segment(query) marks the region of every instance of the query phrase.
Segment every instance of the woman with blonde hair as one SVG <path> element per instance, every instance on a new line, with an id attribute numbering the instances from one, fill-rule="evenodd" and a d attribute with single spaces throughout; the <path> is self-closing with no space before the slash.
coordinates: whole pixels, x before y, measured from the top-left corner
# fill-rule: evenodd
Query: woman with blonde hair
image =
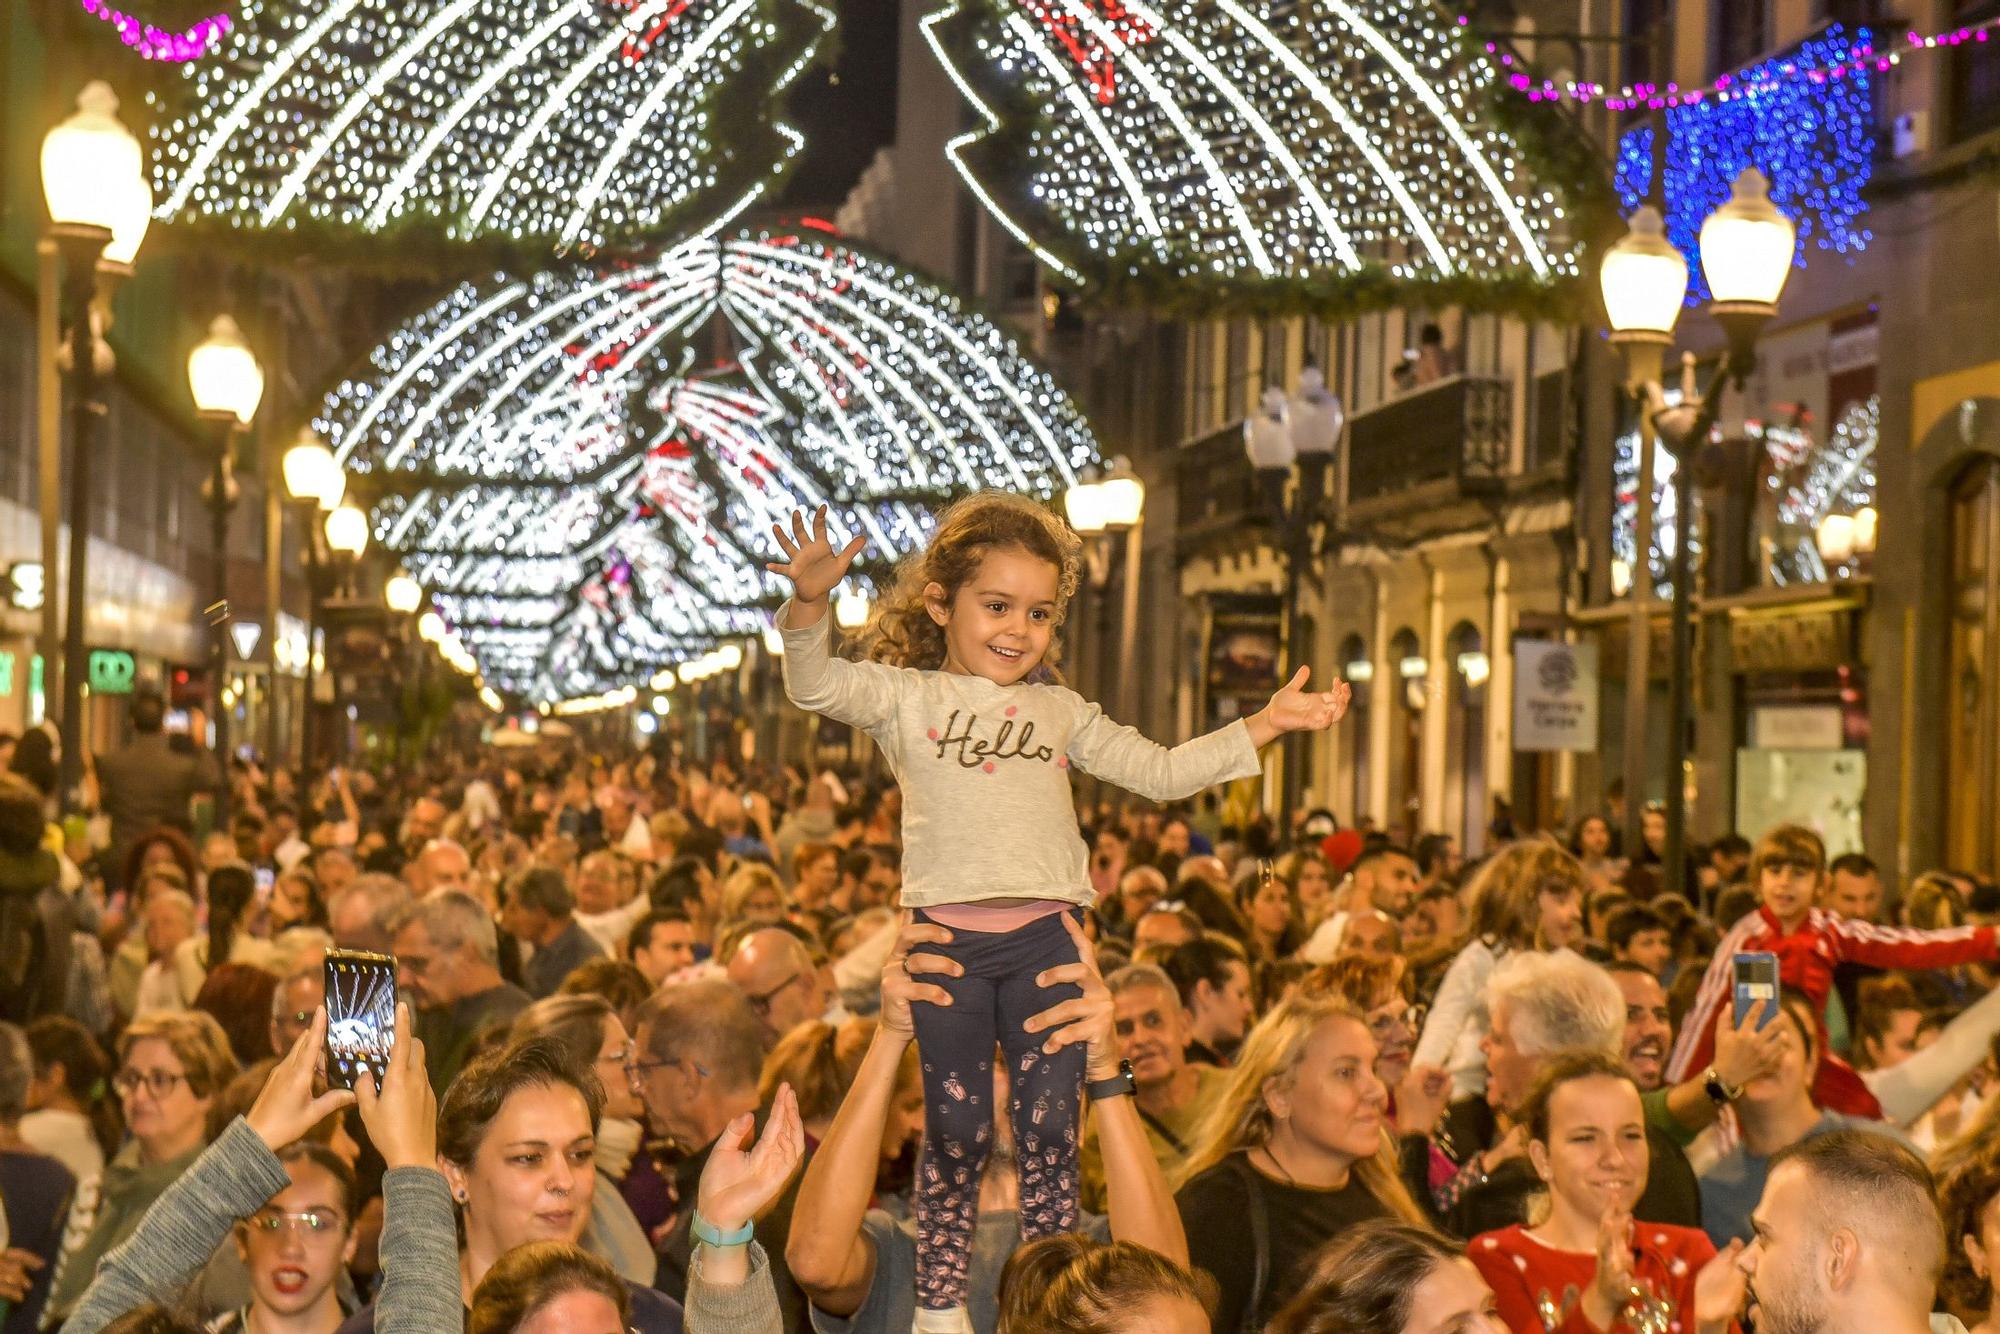
<path id="1" fill-rule="evenodd" d="M 1213 1274 L 1221 1288 L 1214 1326 L 1225 1331 L 1261 1327 L 1300 1288 L 1318 1248 L 1358 1222 L 1390 1217 L 1421 1226 L 1427 1219 L 1401 1179 L 1397 1144 L 1390 1130 L 1387 1091 L 1375 1073 L 1376 1045 L 1362 1011 L 1340 995 L 1295 995 L 1264 1018 L 1246 1037 L 1222 1094 L 1193 1132 L 1188 1158 L 1175 1180 L 1192 1264 Z"/>
<path id="2" fill-rule="evenodd" d="M 1453 1098 L 1475 1097 L 1485 1091 L 1485 1062 L 1480 1046 L 1491 1025 L 1484 998 L 1486 983 L 1496 964 L 1510 953 L 1527 950 L 1551 951 L 1572 946 L 1582 935 L 1587 878 L 1578 859 L 1551 841 L 1529 840 L 1508 846 L 1479 868 L 1467 890 L 1471 911 L 1468 941 L 1446 971 L 1414 1054 L 1415 1065 L 1441 1067 L 1451 1075 Z"/>
<path id="3" fill-rule="evenodd" d="M 763 925 L 773 925 L 785 919 L 790 907 L 790 900 L 781 880 L 773 869 L 761 863 L 743 863 L 723 882 L 720 920 L 724 923 L 753 922 Z"/>
<path id="4" fill-rule="evenodd" d="M 1020 1248 L 1009 1257 L 1001 1276 L 996 1334 L 1207 1334 L 1216 1302 L 1216 1285 L 1206 1273 L 1191 1270 L 1131 1241 L 1097 1242 L 1074 1232 L 1043 1238 Z"/>

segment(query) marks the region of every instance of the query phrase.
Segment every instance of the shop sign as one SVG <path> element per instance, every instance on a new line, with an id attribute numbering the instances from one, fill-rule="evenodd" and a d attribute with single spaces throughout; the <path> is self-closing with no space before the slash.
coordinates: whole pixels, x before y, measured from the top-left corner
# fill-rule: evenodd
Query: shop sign
<path id="1" fill-rule="evenodd" d="M 1514 641 L 1515 664 L 1513 732 L 1514 749 L 1526 752 L 1595 752 L 1598 742 L 1598 652 L 1595 644 L 1521 638 Z"/>
<path id="2" fill-rule="evenodd" d="M 1796 751 L 1813 750 L 1840 750 L 1845 744 L 1843 711 L 1835 705 L 1783 705 L 1758 707 L 1752 711 L 1750 731 L 1751 745 L 1755 749 Z"/>
<path id="3" fill-rule="evenodd" d="M 88 660 L 88 680 L 91 690 L 98 694 L 131 694 L 136 680 L 136 661 L 131 653 L 119 650 L 98 649 L 90 652 Z"/>
<path id="4" fill-rule="evenodd" d="M 17 562 L 7 569 L 7 604 L 16 609 L 34 611 L 43 609 L 45 597 L 45 570 L 42 562 Z"/>

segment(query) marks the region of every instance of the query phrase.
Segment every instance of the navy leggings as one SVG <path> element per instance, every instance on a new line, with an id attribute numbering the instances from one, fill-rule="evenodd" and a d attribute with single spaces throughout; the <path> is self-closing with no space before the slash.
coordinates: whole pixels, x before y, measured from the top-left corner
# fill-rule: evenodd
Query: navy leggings
<path id="1" fill-rule="evenodd" d="M 996 1040 L 1006 1063 L 1010 1092 L 1009 1110 L 1019 1170 L 1021 1228 L 1024 1241 L 1075 1229 L 1078 1215 L 1078 1128 L 1085 1045 L 1071 1043 L 1052 1056 L 1041 1051 L 1049 1032 L 1027 1033 L 1023 1025 L 1036 1014 L 1083 994 L 1074 984 L 1039 987 L 1034 978 L 1045 969 L 1078 961 L 1078 954 L 1057 913 L 1010 932 L 986 933 L 955 929 L 950 944 L 920 946 L 920 952 L 949 957 L 965 968 L 963 977 L 924 976 L 953 996 L 950 1007 L 919 1002 L 912 1008 L 926 1102 L 926 1125 L 914 1194 L 918 1228 L 917 1299 L 921 1308 L 942 1309 L 965 1305 L 980 1186 L 994 1135 L 993 1064 Z"/>

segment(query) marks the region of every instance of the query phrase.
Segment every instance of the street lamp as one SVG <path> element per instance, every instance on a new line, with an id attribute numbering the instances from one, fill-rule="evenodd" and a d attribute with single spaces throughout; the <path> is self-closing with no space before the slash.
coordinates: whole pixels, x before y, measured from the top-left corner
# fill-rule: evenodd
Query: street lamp
<path id="1" fill-rule="evenodd" d="M 1112 573 L 1112 540 L 1123 536 L 1123 594 L 1118 655 L 1114 663 L 1104 651 L 1095 651 L 1100 674 L 1098 695 L 1127 722 L 1137 726 L 1140 708 L 1134 643 L 1138 613 L 1138 573 L 1142 550 L 1145 487 L 1124 456 L 1114 456 L 1102 473 L 1087 473 L 1064 493 L 1064 509 L 1073 529 L 1083 538 L 1088 586 L 1094 598 L 1109 586 Z"/>
<path id="2" fill-rule="evenodd" d="M 313 501 L 323 510 L 330 510 L 340 503 L 345 491 L 345 477 L 332 452 L 309 428 L 305 428 L 283 457 L 282 468 L 287 491 L 294 501 Z"/>
<path id="3" fill-rule="evenodd" d="M 327 514 L 325 521 L 325 535 L 330 549 L 337 554 L 357 560 L 365 549 L 369 536 L 367 515 L 358 507 L 351 504 L 342 504 Z"/>
<path id="4" fill-rule="evenodd" d="M 100 268 L 113 275 L 128 272 L 146 233 L 151 198 L 138 141 L 116 117 L 117 98 L 108 84 L 95 80 L 78 96 L 76 112 L 47 132 L 41 148 L 41 174 L 52 239 L 63 264 L 61 305 L 69 339 L 71 449 L 69 472 L 69 553 L 63 650 L 60 783 L 65 810 L 71 808 L 81 779 L 85 742 L 82 712 L 86 665 L 85 634 L 90 472 L 97 421 L 104 411 L 97 386 L 113 367 L 110 349 L 101 342 L 92 306 L 100 291 Z M 53 649 L 53 622 L 43 622 Z M 53 508 L 44 507 L 53 531 Z M 54 549 L 45 538 L 45 557 Z"/>
<path id="5" fill-rule="evenodd" d="M 1299 583 L 1314 554 L 1314 529 L 1324 516 L 1328 476 L 1345 419 L 1340 399 L 1327 388 L 1321 370 L 1308 364 L 1301 372 L 1296 394 L 1288 399 L 1281 387 L 1266 388 L 1257 413 L 1244 423 L 1245 448 L 1256 474 L 1267 517 L 1280 539 L 1285 561 L 1284 609 L 1285 631 L 1283 679 L 1292 665 L 1310 658 L 1310 645 L 1306 645 Z M 1282 772 L 1282 831 L 1289 836 L 1293 819 L 1302 801 L 1307 737 L 1300 736 L 1287 741 Z"/>
<path id="6" fill-rule="evenodd" d="M 282 457 L 280 468 L 288 497 L 301 510 L 303 551 L 309 590 L 308 649 L 304 666 L 300 736 L 302 756 L 309 765 L 313 756 L 315 695 L 318 673 L 317 658 L 310 648 L 319 638 L 322 601 L 329 595 L 327 563 L 320 561 L 319 514 L 338 505 L 345 491 L 345 476 L 330 448 L 308 427 L 304 427 Z"/>
<path id="7" fill-rule="evenodd" d="M 836 623 L 842 630 L 856 630 L 866 625 L 871 609 L 871 601 L 865 592 L 850 584 L 842 589 L 836 599 L 834 609 Z"/>
<path id="8" fill-rule="evenodd" d="M 228 672 L 228 529 L 239 491 L 233 475 L 234 435 L 249 424 L 262 400 L 265 384 L 264 373 L 233 319 L 226 314 L 215 317 L 206 340 L 194 348 L 187 361 L 188 381 L 197 414 L 216 438 L 216 468 L 204 487 L 204 497 L 209 507 L 214 558 L 214 601 L 208 610 L 215 633 L 212 654 L 215 700 L 215 746 L 220 783 L 216 802 L 216 821 L 222 828 L 227 817 L 230 782 L 229 708 L 220 696 Z"/>
<path id="9" fill-rule="evenodd" d="M 1677 533 L 1671 558 L 1672 622 L 1666 811 L 1665 888 L 1684 894 L 1686 881 L 1685 780 L 1693 648 L 1689 552 L 1692 525 L 1694 454 L 1713 432 L 1726 386 L 1740 386 L 1754 367 L 1756 339 L 1774 315 L 1794 259 L 1795 227 L 1771 202 L 1767 177 L 1750 167 L 1735 179 L 1730 198 L 1704 221 L 1699 240 L 1703 270 L 1711 292 L 1710 312 L 1724 331 L 1728 350 L 1704 393 L 1669 407 L 1659 377 L 1662 353 L 1670 341 L 1686 278 L 1685 262 L 1668 259 L 1657 212 L 1646 207 L 1633 216 L 1630 233 L 1608 252 L 1599 272 L 1613 339 L 1626 353 L 1629 386 L 1642 403 L 1642 414 L 1676 458 L 1674 492 Z M 1650 544 L 1650 521 L 1639 531 L 1634 588 L 1643 588 L 1650 578 L 1645 564 Z M 1628 663 L 1628 690 L 1643 695 L 1646 658 Z M 1640 792 L 1627 791 L 1628 806 L 1643 807 Z M 1628 731 L 1628 747 L 1636 748 L 1640 732 Z M 1650 492 L 1650 476 L 1642 480 L 1642 504 Z M 1642 459 L 1650 459 L 1650 444 L 1641 438 Z"/>
<path id="10" fill-rule="evenodd" d="M 401 615 L 408 615 L 416 612 L 422 603 L 423 596 L 421 587 L 415 579 L 400 571 L 386 581 L 384 591 L 385 602 L 391 612 Z"/>

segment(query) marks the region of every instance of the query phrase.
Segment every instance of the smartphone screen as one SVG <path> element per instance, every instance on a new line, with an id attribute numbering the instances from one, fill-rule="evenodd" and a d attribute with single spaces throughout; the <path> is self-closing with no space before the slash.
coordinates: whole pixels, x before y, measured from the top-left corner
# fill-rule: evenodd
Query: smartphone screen
<path id="1" fill-rule="evenodd" d="M 1757 1024 L 1760 1031 L 1776 1018 L 1780 985 L 1778 957 L 1770 952 L 1737 953 L 1733 958 L 1734 980 L 1734 1024 L 1739 1027 L 1748 1013 L 1759 1007 L 1764 1007 Z"/>
<path id="2" fill-rule="evenodd" d="M 254 869 L 253 874 L 256 887 L 259 892 L 267 895 L 275 883 L 275 872 L 273 868 L 260 866 Z"/>
<path id="3" fill-rule="evenodd" d="M 386 1070 L 394 1037 L 396 995 L 394 959 L 387 955 L 334 949 L 325 956 L 324 970 L 327 1023 L 327 1077 L 330 1085 L 351 1090 L 362 1071 L 372 1072 L 378 1083 Z"/>

